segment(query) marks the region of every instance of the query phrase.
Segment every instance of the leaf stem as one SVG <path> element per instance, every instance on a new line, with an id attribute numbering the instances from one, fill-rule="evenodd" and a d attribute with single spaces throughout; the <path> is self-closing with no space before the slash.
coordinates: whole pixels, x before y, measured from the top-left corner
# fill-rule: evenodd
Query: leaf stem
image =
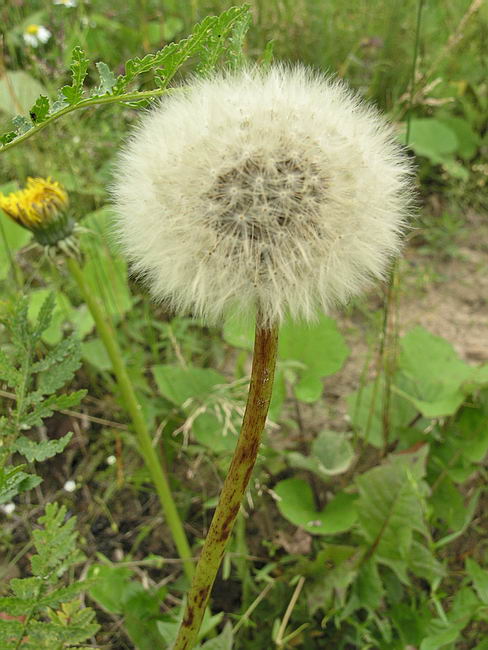
<path id="1" fill-rule="evenodd" d="M 123 399 L 124 406 L 131 418 L 133 427 L 138 439 L 139 448 L 156 488 L 170 530 L 179 555 L 183 562 L 183 567 L 187 577 L 191 580 L 194 570 L 191 551 L 184 530 L 181 520 L 177 511 L 166 474 L 155 449 L 132 384 L 128 375 L 115 334 L 97 299 L 93 294 L 85 279 L 81 268 L 75 258 L 71 257 L 66 259 L 68 267 L 77 284 L 95 322 L 98 333 L 111 361 L 113 370 Z"/>
<path id="2" fill-rule="evenodd" d="M 127 102 L 138 101 L 158 97 L 165 93 L 171 92 L 171 90 L 164 88 L 158 88 L 147 91 L 136 91 L 128 93 L 115 95 L 112 94 L 100 95 L 90 98 L 83 99 L 77 103 L 67 106 L 52 114 L 39 124 L 35 125 L 27 131 L 10 142 L 0 146 L 0 154 L 28 139 L 38 133 L 50 124 L 63 116 L 76 110 L 92 106 L 122 102 Z"/>
<path id="3" fill-rule="evenodd" d="M 186 609 L 173 650 L 189 650 L 194 647 L 211 591 L 229 539 L 256 460 L 271 398 L 277 350 L 278 328 L 266 329 L 259 325 L 259 318 L 255 334 L 254 353 L 248 397 L 241 430 L 233 456 L 211 524 L 198 562 L 190 591 L 187 598 Z"/>

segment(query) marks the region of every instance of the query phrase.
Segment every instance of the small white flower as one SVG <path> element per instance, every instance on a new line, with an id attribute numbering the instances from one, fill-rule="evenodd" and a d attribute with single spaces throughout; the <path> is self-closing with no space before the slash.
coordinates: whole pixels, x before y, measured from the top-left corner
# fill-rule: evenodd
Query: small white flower
<path id="1" fill-rule="evenodd" d="M 76 482 L 72 480 L 67 480 L 69 481 L 66 481 L 63 487 L 63 489 L 67 492 L 74 492 L 77 488 Z"/>
<path id="2" fill-rule="evenodd" d="M 111 466 L 115 464 L 116 462 L 116 457 L 113 455 L 111 455 L 107 457 L 106 461 L 107 465 Z"/>
<path id="3" fill-rule="evenodd" d="M 53 0 L 53 4 L 56 5 L 62 5 L 69 8 L 75 7 L 78 5 L 77 4 L 76 0 Z"/>
<path id="4" fill-rule="evenodd" d="M 9 515 L 13 513 L 15 511 L 16 507 L 15 503 L 11 502 L 0 505 L 0 509 L 5 513 L 3 514 Z"/>
<path id="5" fill-rule="evenodd" d="M 411 193 L 411 166 L 390 125 L 372 108 L 367 106 L 341 82 L 332 80 L 301 66 L 276 65 L 264 72 L 256 68 L 197 80 L 164 98 L 154 110 L 146 115 L 119 159 L 113 194 L 117 209 L 119 238 L 136 272 L 146 278 L 155 298 L 177 311 L 189 312 L 211 323 L 218 323 L 231 308 L 248 313 L 258 309 L 264 324 L 279 323 L 288 312 L 295 318 L 314 319 L 316 314 L 361 292 L 373 279 L 383 277 L 392 257 L 399 252 L 402 232 L 409 209 Z"/>
<path id="6" fill-rule="evenodd" d="M 51 37 L 51 32 L 45 27 L 43 25 L 31 24 L 26 29 L 23 34 L 23 38 L 25 42 L 29 45 L 33 47 L 37 47 L 38 45 L 46 43 Z"/>

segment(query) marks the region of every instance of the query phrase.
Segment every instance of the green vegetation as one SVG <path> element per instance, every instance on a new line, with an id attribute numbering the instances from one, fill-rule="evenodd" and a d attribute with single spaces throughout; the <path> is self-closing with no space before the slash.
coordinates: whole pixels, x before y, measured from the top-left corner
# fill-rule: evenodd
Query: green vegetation
<path id="1" fill-rule="evenodd" d="M 82 269 L 58 253 L 44 255 L 31 234 L 0 211 L 0 461 L 1 547 L 0 640 L 5 649 L 103 647 L 115 650 L 169 648 L 175 639 L 192 570 L 184 563 L 186 536 L 194 556 L 199 554 L 243 418 L 253 327 L 232 318 L 214 330 L 188 318 L 175 317 L 151 302 L 144 287 L 131 280 L 111 232 L 111 212 L 107 192 L 114 155 L 140 111 L 165 92 L 177 92 L 179 80 L 224 66 L 238 67 L 244 61 L 298 60 L 338 75 L 389 114 L 418 162 L 419 216 L 409 236 L 410 242 L 388 288 L 351 303 L 347 313 L 324 316 L 312 327 L 286 322 L 280 334 L 276 375 L 268 426 L 255 471 L 200 632 L 200 647 L 209 650 L 318 649 L 488 650 L 488 572 L 485 462 L 488 450 L 488 356 L 486 332 L 467 347 L 469 328 L 486 326 L 486 227 L 483 222 L 488 174 L 486 131 L 488 6 L 478 1 L 354 3 L 276 0 L 255 0 L 249 9 L 224 2 L 127 1 L 119 6 L 102 0 L 55 2 L 26 1 L 0 7 L 3 40 L 0 47 L 0 192 L 7 194 L 24 186 L 27 177 L 51 177 L 67 188 L 71 215 L 78 221 Z M 472 293 L 454 301 L 456 275 L 473 275 Z M 163 512 L 169 501 L 184 525 L 183 536 Z M 157 473 L 169 478 L 171 495 L 158 500 Z M 466 329 L 443 329 L 467 308 Z M 150 434 L 155 458 L 143 450 Z M 424 295 L 441 297 L 426 307 Z"/>

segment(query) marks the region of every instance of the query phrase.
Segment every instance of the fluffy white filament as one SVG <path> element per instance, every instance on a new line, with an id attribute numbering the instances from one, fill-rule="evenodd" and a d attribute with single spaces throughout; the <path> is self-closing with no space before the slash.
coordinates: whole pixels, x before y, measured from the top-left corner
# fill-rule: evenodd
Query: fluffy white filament
<path id="1" fill-rule="evenodd" d="M 145 115 L 120 156 L 113 191 L 117 212 L 117 233 L 134 271 L 146 277 L 153 295 L 177 312 L 190 313 L 210 323 L 218 323 L 230 308 L 250 312 L 258 307 L 265 324 L 280 322 L 287 312 L 296 318 L 313 319 L 316 313 L 361 292 L 374 279 L 383 276 L 391 258 L 398 253 L 411 192 L 410 165 L 391 128 L 375 110 L 367 106 L 343 84 L 301 67 L 274 66 L 264 72 L 254 69 L 197 80 L 165 97 L 157 107 Z"/>

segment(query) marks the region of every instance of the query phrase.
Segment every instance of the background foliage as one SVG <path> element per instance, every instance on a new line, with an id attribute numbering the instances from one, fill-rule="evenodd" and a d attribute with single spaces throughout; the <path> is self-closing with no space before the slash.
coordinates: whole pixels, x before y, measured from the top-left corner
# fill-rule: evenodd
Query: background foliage
<path id="1" fill-rule="evenodd" d="M 486 456 L 488 449 L 488 352 L 483 341 L 474 363 L 459 340 L 448 341 L 419 325 L 406 329 L 397 317 L 400 295 L 414 303 L 433 286 L 442 293 L 442 268 L 457 261 L 473 223 L 467 215 L 486 209 L 487 10 L 483 3 L 459 0 L 422 2 L 416 74 L 412 80 L 418 2 L 354 3 L 274 0 L 228 11 L 230 2 L 129 1 L 115 7 L 101 0 L 58 4 L 29 0 L 0 7 L 3 40 L 0 64 L 0 123 L 4 146 L 0 192 L 19 188 L 27 176 L 52 176 L 68 189 L 73 213 L 85 229 L 80 238 L 85 261 L 84 275 L 112 321 L 146 418 L 167 459 L 177 503 L 196 554 L 214 506 L 242 416 L 252 336 L 250 327 L 231 319 L 218 332 L 163 312 L 150 303 L 143 289 L 128 280 L 126 265 L 110 237 L 110 213 L 106 192 L 113 156 L 142 107 L 191 73 L 205 74 L 216 65 L 238 66 L 245 57 L 265 64 L 271 59 L 300 60 L 340 76 L 388 113 L 418 161 L 420 214 L 392 289 L 353 303 L 346 314 L 323 317 L 313 328 L 287 322 L 281 334 L 278 368 L 268 430 L 253 483 L 215 589 L 212 611 L 202 630 L 203 648 L 418 648 L 422 650 L 488 648 L 488 561 L 486 545 Z M 61 263 L 54 265 L 40 255 L 29 234 L 0 214 L 1 341 L 0 372 L 2 401 L 0 495 L 3 506 L 0 618 L 0 637 L 6 648 L 93 646 L 142 649 L 169 646 L 176 630 L 186 583 L 151 486 L 128 429 L 109 360 L 77 288 Z M 52 34 L 45 44 L 29 46 L 23 37 L 30 25 L 44 25 Z M 481 275 L 487 266 L 481 227 L 476 270 Z M 481 288 L 471 309 L 487 307 Z M 97 613 L 97 626 L 79 593 Z"/>

